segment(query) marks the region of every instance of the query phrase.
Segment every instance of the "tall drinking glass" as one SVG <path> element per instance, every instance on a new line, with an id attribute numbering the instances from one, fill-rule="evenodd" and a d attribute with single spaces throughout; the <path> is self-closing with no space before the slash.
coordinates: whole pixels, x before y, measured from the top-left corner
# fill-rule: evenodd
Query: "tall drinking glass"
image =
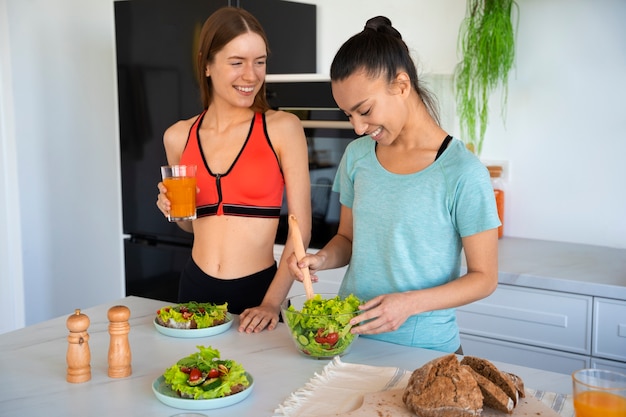
<path id="1" fill-rule="evenodd" d="M 163 182 L 167 190 L 166 196 L 171 201 L 171 208 L 168 219 L 171 222 L 196 219 L 196 165 L 172 165 L 168 166 L 162 166 L 161 170 Z"/>
<path id="2" fill-rule="evenodd" d="M 573 387 L 573 396 L 575 413 L 576 417 L 626 417 L 626 375 L 614 371 L 598 369 L 582 369 L 572 373 Z"/>

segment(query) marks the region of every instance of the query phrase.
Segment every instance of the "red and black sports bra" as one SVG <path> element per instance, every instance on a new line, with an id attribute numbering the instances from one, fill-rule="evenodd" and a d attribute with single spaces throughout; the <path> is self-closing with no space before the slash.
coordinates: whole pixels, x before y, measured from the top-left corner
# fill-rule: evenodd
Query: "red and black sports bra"
<path id="1" fill-rule="evenodd" d="M 225 215 L 270 218 L 279 218 L 284 189 L 284 179 L 277 156 L 267 135 L 265 115 L 261 113 L 255 113 L 251 123 L 250 130 L 242 148 L 229 169 L 223 173 L 213 173 L 206 160 L 200 141 L 198 130 L 205 114 L 206 109 L 192 125 L 181 159 L 180 164 L 197 164 L 197 185 L 199 189 L 196 199 L 198 217 L 214 215 Z"/>

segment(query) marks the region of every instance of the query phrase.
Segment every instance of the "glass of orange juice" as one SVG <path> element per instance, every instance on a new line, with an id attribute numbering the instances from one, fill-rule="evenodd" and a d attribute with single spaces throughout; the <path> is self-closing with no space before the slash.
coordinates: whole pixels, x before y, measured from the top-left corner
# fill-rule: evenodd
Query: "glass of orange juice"
<path id="1" fill-rule="evenodd" d="M 575 413 L 576 417 L 626 417 L 626 374 L 602 369 L 582 369 L 572 373 L 573 387 L 573 397 Z"/>
<path id="2" fill-rule="evenodd" d="M 163 182 L 167 190 L 166 195 L 171 203 L 171 208 L 168 219 L 171 222 L 196 219 L 196 165 L 170 165 L 166 166 L 162 166 L 161 170 Z"/>

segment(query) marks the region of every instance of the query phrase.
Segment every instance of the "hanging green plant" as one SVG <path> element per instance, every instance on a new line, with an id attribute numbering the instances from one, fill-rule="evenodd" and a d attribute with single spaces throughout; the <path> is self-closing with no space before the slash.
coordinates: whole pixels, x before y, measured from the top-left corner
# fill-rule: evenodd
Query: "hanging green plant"
<path id="1" fill-rule="evenodd" d="M 455 88 L 457 111 L 460 121 L 461 134 L 469 149 L 480 155 L 488 120 L 488 103 L 491 93 L 499 87 L 502 88 L 502 115 L 504 119 L 508 93 L 508 76 L 514 62 L 515 52 L 515 40 L 512 19 L 512 8 L 518 6 L 514 0 L 467 0 L 467 14 L 461 25 L 457 44 L 462 57 L 455 70 Z"/>

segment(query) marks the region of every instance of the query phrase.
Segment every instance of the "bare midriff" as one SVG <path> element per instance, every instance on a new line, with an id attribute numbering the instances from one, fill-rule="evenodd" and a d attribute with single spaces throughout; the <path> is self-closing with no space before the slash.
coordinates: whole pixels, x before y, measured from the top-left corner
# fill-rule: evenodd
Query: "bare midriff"
<path id="1" fill-rule="evenodd" d="M 244 277 L 263 270 L 275 263 L 273 249 L 278 223 L 278 219 L 229 216 L 209 216 L 194 220 L 194 241 L 192 256 L 196 264 L 207 274 L 215 278 L 232 279 Z"/>

